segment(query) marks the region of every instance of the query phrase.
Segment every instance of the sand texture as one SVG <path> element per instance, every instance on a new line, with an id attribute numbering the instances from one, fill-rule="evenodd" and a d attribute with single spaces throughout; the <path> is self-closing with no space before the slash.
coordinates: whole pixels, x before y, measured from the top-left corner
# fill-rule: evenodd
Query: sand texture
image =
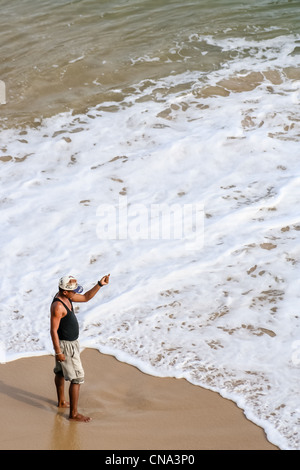
<path id="1" fill-rule="evenodd" d="M 134 367 L 120 362 L 113 357 L 101 354 L 94 349 L 87 349 L 82 352 L 82 360 L 86 375 L 85 384 L 81 386 L 79 405 L 79 411 L 91 417 L 92 421 L 88 423 L 69 422 L 67 410 L 57 408 L 53 369 L 54 361 L 53 356 L 46 356 L 20 359 L 0 366 L 1 374 L 0 382 L 1 410 L 0 450 L 7 450 L 143 450 L 271 450 L 277 448 L 267 440 L 262 429 L 246 419 L 242 411 L 232 402 L 223 398 L 218 394 L 193 385 L 182 379 L 152 377 L 143 373 Z M 66 382 L 66 393 L 69 386 Z"/>

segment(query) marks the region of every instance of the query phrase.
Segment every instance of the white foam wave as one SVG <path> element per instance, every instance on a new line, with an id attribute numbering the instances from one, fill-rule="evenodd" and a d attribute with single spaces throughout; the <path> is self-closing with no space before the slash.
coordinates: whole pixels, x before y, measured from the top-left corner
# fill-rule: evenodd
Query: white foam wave
<path id="1" fill-rule="evenodd" d="M 52 351 L 49 333 L 49 307 L 60 277 L 68 272 L 77 275 L 87 290 L 103 274 L 111 272 L 111 284 L 89 303 L 80 307 L 81 345 L 113 354 L 151 374 L 185 377 L 192 382 L 212 389 L 236 401 L 250 419 L 264 427 L 270 440 L 282 448 L 300 449 L 298 393 L 299 284 L 297 278 L 299 258 L 299 231 L 300 227 L 298 146 L 299 136 L 299 82 L 282 71 L 291 64 L 288 54 L 280 69 L 280 77 L 266 74 L 281 64 L 270 60 L 267 64 L 263 56 L 254 64 L 246 53 L 239 90 L 235 89 L 239 59 L 206 76 L 195 72 L 140 83 L 122 102 L 108 102 L 89 110 L 86 115 L 62 114 L 46 120 L 34 129 L 1 131 L 1 237 L 3 272 L 1 283 L 1 332 L 0 359 L 4 362 L 28 355 L 45 354 Z M 125 200 L 132 207 L 149 210 L 151 204 L 204 205 L 204 245 L 187 251 L 184 239 L 99 238 L 99 207 L 108 206 L 116 208 Z M 253 84 L 248 75 L 254 71 L 261 74 Z M 206 85 L 228 91 L 216 93 L 205 89 Z M 221 45 L 229 50 L 233 43 L 226 39 Z M 136 228 L 136 217 L 128 221 Z"/>

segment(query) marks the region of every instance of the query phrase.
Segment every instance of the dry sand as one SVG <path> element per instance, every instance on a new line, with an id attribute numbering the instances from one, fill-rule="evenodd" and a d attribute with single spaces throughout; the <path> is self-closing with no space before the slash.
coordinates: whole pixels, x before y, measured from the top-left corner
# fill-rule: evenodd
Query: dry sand
<path id="1" fill-rule="evenodd" d="M 85 384 L 81 386 L 79 405 L 79 411 L 93 418 L 88 424 L 68 421 L 68 411 L 57 408 L 53 372 L 54 358 L 50 356 L 27 358 L 0 365 L 1 426 L 0 435 L 0 450 L 7 450 L 116 450 L 276 450 L 275 446 L 268 442 L 262 429 L 246 419 L 242 411 L 232 402 L 223 398 L 218 394 L 193 385 L 182 379 L 152 377 L 143 373 L 134 367 L 120 362 L 113 357 L 101 354 L 97 350 L 87 349 L 82 352 L 82 360 L 86 375 Z"/>

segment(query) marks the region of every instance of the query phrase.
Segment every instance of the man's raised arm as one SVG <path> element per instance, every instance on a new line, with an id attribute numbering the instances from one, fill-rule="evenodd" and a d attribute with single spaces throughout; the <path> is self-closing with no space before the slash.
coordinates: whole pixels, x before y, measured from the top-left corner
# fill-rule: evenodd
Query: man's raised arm
<path id="1" fill-rule="evenodd" d="M 75 302 L 87 302 L 93 298 L 100 289 L 100 288 L 109 283 L 109 280 L 110 274 L 103 276 L 100 281 L 96 282 L 98 283 L 84 294 L 79 294 L 75 293 L 71 296 L 71 300 Z"/>

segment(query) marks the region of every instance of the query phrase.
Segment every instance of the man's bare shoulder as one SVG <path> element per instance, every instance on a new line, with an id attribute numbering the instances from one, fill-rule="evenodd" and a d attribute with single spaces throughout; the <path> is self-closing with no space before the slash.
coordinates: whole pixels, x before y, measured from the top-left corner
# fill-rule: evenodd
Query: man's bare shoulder
<path id="1" fill-rule="evenodd" d="M 54 298 L 52 303 L 51 306 L 51 314 L 55 316 L 60 316 L 60 317 L 65 315 L 65 309 L 63 305 L 59 300 L 58 298 Z"/>

